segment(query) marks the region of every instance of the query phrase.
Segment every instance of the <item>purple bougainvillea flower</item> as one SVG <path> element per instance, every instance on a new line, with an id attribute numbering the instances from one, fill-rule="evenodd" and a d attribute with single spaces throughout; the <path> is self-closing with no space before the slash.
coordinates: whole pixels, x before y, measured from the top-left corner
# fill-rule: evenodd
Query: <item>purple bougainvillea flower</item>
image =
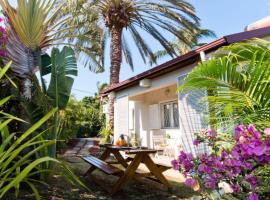
<path id="1" fill-rule="evenodd" d="M 244 192 L 248 200 L 259 200 L 259 196 L 255 193 L 258 181 L 257 177 L 253 175 L 248 175 L 248 172 L 256 166 L 262 166 L 270 164 L 270 128 L 266 128 L 264 131 L 266 137 L 260 137 L 260 133 L 256 129 L 254 125 L 251 124 L 247 127 L 240 125 L 235 128 L 234 137 L 236 141 L 230 150 L 220 149 L 221 153 L 219 154 L 215 152 L 207 154 L 199 154 L 198 157 L 193 157 L 190 153 L 180 152 L 179 159 L 171 162 L 179 171 L 187 177 L 187 175 L 193 174 L 201 180 L 186 179 L 186 185 L 191 186 L 195 183 L 201 187 L 212 190 L 216 189 L 219 183 L 226 180 L 231 184 L 231 192 L 242 194 Z M 212 147 L 217 147 L 213 139 L 216 135 L 216 133 L 209 129 L 208 134 L 203 135 L 204 141 Z M 198 145 L 198 141 L 194 140 L 194 145 Z M 243 187 L 243 185 L 247 185 L 250 187 Z"/>
<path id="2" fill-rule="evenodd" d="M 7 32 L 5 28 L 1 26 L 0 27 L 0 31 L 2 34 L 6 34 Z"/>
<path id="3" fill-rule="evenodd" d="M 201 143 L 196 139 L 194 140 L 193 141 L 193 145 L 197 146 Z"/>
<path id="4" fill-rule="evenodd" d="M 253 137 L 257 139 L 260 138 L 260 133 L 258 132 L 253 124 L 248 125 L 248 128 L 247 128 L 250 134 L 251 133 L 253 136 Z"/>
<path id="5" fill-rule="evenodd" d="M 198 171 L 201 172 L 205 172 L 207 170 L 205 170 L 207 166 L 205 165 L 207 164 L 200 164 L 198 167 Z"/>
<path id="6" fill-rule="evenodd" d="M 193 167 L 193 165 L 191 161 L 189 160 L 184 160 L 183 163 L 183 165 L 186 171 L 190 171 Z"/>
<path id="7" fill-rule="evenodd" d="M 187 154 L 183 151 L 181 151 L 179 157 L 180 162 L 181 161 L 187 158 Z"/>
<path id="8" fill-rule="evenodd" d="M 253 193 L 249 194 L 249 195 L 247 199 L 248 200 L 259 200 L 259 198 L 257 194 L 256 193 Z"/>
<path id="9" fill-rule="evenodd" d="M 252 133 L 256 131 L 255 126 L 253 124 L 249 124 L 247 129 L 248 129 L 249 132 Z"/>
<path id="10" fill-rule="evenodd" d="M 233 149 L 231 153 L 231 156 L 232 154 L 233 158 L 238 159 L 240 159 L 240 156 L 237 150 L 238 149 Z"/>
<path id="11" fill-rule="evenodd" d="M 185 181 L 185 185 L 189 187 L 193 187 L 196 183 L 196 180 L 195 180 L 191 178 L 187 178 Z"/>
<path id="12" fill-rule="evenodd" d="M 266 135 L 270 135 L 270 128 L 266 128 L 265 127 L 264 132 Z"/>
<path id="13" fill-rule="evenodd" d="M 253 151 L 256 156 L 262 156 L 264 154 L 265 150 L 264 146 L 258 146 L 254 148 Z"/>
<path id="14" fill-rule="evenodd" d="M 239 193 L 240 191 L 240 186 L 238 184 L 235 184 L 231 185 L 231 186 L 233 190 L 233 193 Z"/>
<path id="15" fill-rule="evenodd" d="M 172 160 L 171 163 L 173 167 L 173 169 L 178 170 L 179 170 L 179 165 L 177 160 Z"/>
<path id="16" fill-rule="evenodd" d="M 244 164 L 244 168 L 248 170 L 251 170 L 252 168 L 252 164 L 248 162 L 245 162 Z"/>
<path id="17" fill-rule="evenodd" d="M 257 177 L 253 175 L 249 175 L 247 176 L 246 176 L 245 180 L 251 185 L 252 189 L 255 189 L 257 185 Z"/>
<path id="18" fill-rule="evenodd" d="M 235 128 L 235 132 L 236 131 L 242 132 L 246 130 L 244 129 L 246 129 L 244 125 L 241 124 L 239 125 Z"/>
<path id="19" fill-rule="evenodd" d="M 6 57 L 6 52 L 2 49 L 0 49 L 0 57 Z"/>
<path id="20" fill-rule="evenodd" d="M 204 184 L 205 187 L 209 189 L 215 189 L 216 187 L 216 180 L 212 179 L 208 179 Z"/>
<path id="21" fill-rule="evenodd" d="M 209 129 L 208 132 L 208 136 L 211 138 L 216 137 L 217 134 L 215 130 L 211 129 Z"/>
<path id="22" fill-rule="evenodd" d="M 190 153 L 187 154 L 187 159 L 190 160 L 194 159 L 193 158 L 193 155 Z"/>
<path id="23" fill-rule="evenodd" d="M 234 135 L 233 133 L 233 137 L 237 142 L 241 136 L 241 133 L 239 131 L 235 131 Z"/>
<path id="24" fill-rule="evenodd" d="M 221 153 L 221 157 L 224 158 L 228 156 L 228 153 L 224 150 L 222 150 Z"/>

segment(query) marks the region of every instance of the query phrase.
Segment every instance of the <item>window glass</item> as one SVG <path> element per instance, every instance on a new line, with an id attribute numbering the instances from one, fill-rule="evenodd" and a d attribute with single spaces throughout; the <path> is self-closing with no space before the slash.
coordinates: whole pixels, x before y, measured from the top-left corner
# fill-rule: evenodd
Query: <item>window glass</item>
<path id="1" fill-rule="evenodd" d="M 179 127 L 179 114 L 178 107 L 178 103 L 173 103 L 173 113 L 174 127 Z"/>
<path id="2" fill-rule="evenodd" d="M 170 110 L 170 106 L 169 104 L 165 104 L 163 107 L 164 124 L 164 127 L 170 127 L 171 125 L 171 117 Z"/>
<path id="3" fill-rule="evenodd" d="M 179 126 L 179 120 L 178 103 L 176 102 L 169 102 L 161 105 L 162 119 L 162 127 L 165 128 L 178 128 Z"/>

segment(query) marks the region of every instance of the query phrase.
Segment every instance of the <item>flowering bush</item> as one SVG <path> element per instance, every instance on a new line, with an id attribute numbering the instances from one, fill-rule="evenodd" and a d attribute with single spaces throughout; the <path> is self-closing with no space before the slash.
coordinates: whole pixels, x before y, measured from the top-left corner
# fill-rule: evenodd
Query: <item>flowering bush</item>
<path id="1" fill-rule="evenodd" d="M 2 26 L 1 25 L 2 21 L 3 23 L 3 18 L 0 18 L 0 59 L 6 56 L 5 45 L 7 41 L 7 34 L 6 29 Z"/>
<path id="2" fill-rule="evenodd" d="M 265 180 L 262 174 L 256 172 L 260 169 L 266 167 L 269 173 L 270 159 L 270 128 L 266 128 L 263 135 L 257 131 L 253 125 L 246 127 L 244 125 L 240 125 L 235 128 L 233 136 L 234 141 L 230 147 L 225 148 L 221 145 L 218 145 L 219 137 L 215 131 L 211 130 L 203 134 L 197 135 L 194 145 L 197 145 L 202 142 L 207 142 L 211 150 L 210 150 L 209 154 L 202 154 L 197 157 L 193 157 L 191 154 L 181 151 L 178 159 L 172 161 L 172 164 L 175 170 L 179 170 L 186 178 L 185 184 L 196 190 L 200 190 L 203 195 L 207 194 L 208 198 L 212 195 L 214 191 L 217 193 L 222 192 L 220 186 L 222 185 L 227 187 L 227 192 L 233 193 L 233 195 L 241 199 L 253 200 L 257 200 L 260 196 L 265 197 L 265 193 L 270 191 L 266 191 L 260 190 L 258 186 L 260 182 Z M 269 183 L 267 183 L 269 188 Z"/>

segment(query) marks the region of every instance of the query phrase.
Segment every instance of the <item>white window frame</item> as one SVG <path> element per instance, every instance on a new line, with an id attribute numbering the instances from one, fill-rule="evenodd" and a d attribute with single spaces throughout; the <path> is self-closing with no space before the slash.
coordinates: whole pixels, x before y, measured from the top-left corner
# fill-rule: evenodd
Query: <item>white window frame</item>
<path id="1" fill-rule="evenodd" d="M 178 100 L 173 100 L 171 101 L 161 102 L 160 105 L 160 109 L 161 125 L 162 129 L 179 129 L 179 109 Z M 173 104 L 175 104 L 175 102 L 178 106 L 178 126 L 175 126 L 174 121 L 174 114 L 173 109 L 170 109 L 170 119 L 171 119 L 170 123 L 170 127 L 165 127 L 164 122 L 164 105 L 172 105 L 171 108 L 173 108 Z"/>

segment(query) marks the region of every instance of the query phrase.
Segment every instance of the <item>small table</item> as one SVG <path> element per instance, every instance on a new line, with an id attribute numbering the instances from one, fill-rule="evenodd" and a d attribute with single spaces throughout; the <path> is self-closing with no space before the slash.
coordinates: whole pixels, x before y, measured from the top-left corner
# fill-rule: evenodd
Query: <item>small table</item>
<path id="1" fill-rule="evenodd" d="M 121 175 L 120 175 L 118 180 L 111 191 L 111 195 L 115 194 L 118 191 L 126 184 L 129 179 L 134 178 L 135 173 L 137 177 L 136 171 L 141 163 L 145 164 L 148 169 L 149 169 L 150 173 L 144 174 L 142 176 L 147 178 L 148 177 L 154 180 L 150 177 L 155 177 L 157 181 L 161 183 L 168 188 L 171 187 L 169 183 L 162 173 L 164 171 L 168 169 L 169 169 L 169 167 L 165 167 L 161 165 L 155 164 L 151 158 L 150 155 L 155 153 L 158 151 L 151 149 L 143 149 L 128 147 L 122 147 L 111 145 L 104 145 L 102 146 L 106 148 L 105 150 L 99 159 L 104 161 L 112 154 L 114 155 L 119 164 L 121 164 L 124 168 L 125 169 Z M 134 158 L 126 159 L 124 159 L 122 155 L 121 156 L 120 151 L 124 151 L 127 155 L 134 155 Z M 92 173 L 96 168 L 93 166 L 86 172 L 88 173 Z M 132 161 L 129 163 L 127 162 Z"/>

